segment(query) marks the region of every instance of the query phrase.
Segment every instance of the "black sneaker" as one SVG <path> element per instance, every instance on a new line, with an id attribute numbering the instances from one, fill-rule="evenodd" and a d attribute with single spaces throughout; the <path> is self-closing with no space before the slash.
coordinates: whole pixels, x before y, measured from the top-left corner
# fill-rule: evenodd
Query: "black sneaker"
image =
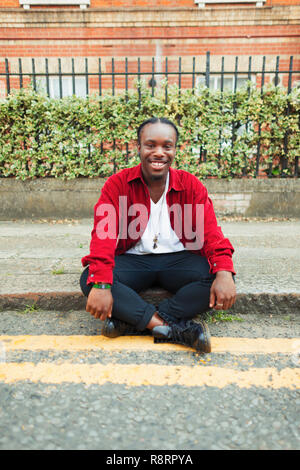
<path id="1" fill-rule="evenodd" d="M 151 331 L 146 329 L 147 330 L 141 331 L 137 330 L 134 326 L 122 321 L 115 318 L 106 318 L 102 327 L 101 334 L 107 337 L 113 338 L 126 335 L 132 336 L 137 335 L 151 335 Z"/>
<path id="2" fill-rule="evenodd" d="M 182 321 L 177 324 L 173 323 L 169 325 L 158 326 L 153 328 L 152 333 L 155 343 L 162 342 L 167 342 L 189 346 L 195 348 L 198 352 L 211 353 L 211 345 L 209 329 L 204 321 L 196 322 L 190 320 L 186 322 Z"/>

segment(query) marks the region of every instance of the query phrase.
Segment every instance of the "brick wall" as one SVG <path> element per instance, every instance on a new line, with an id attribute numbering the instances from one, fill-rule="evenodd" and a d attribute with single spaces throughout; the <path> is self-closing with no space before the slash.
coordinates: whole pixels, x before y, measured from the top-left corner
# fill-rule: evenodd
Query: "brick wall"
<path id="1" fill-rule="evenodd" d="M 18 72 L 18 58 L 23 58 L 23 70 L 25 74 L 32 71 L 31 57 L 36 58 L 36 72 L 45 72 L 45 57 L 49 57 L 49 66 L 53 72 L 58 73 L 58 57 L 62 58 L 63 71 L 71 72 L 71 57 L 75 57 L 75 68 L 77 72 L 84 72 L 84 57 L 88 57 L 89 72 L 98 73 L 98 57 L 102 58 L 102 72 L 111 72 L 111 58 L 115 57 L 115 71 L 125 71 L 125 56 L 129 59 L 129 71 L 137 71 L 137 58 L 141 56 L 141 71 L 151 73 L 152 57 L 155 57 L 155 70 L 165 72 L 165 57 L 169 57 L 168 68 L 170 72 L 178 72 L 178 60 L 182 57 L 182 70 L 192 71 L 192 58 L 196 56 L 196 71 L 205 71 L 205 53 L 211 51 L 211 71 L 221 71 L 221 56 L 225 57 L 225 72 L 234 70 L 235 56 L 239 56 L 239 71 L 248 70 L 248 57 L 252 55 L 252 70 L 262 70 L 262 56 L 266 55 L 266 70 L 275 70 L 276 56 L 280 55 L 280 70 L 288 70 L 289 56 L 294 55 L 294 70 L 300 70 L 300 45 L 299 40 L 300 5 L 290 5 L 258 8 L 253 5 L 240 7 L 199 8 L 171 8 L 166 16 L 165 8 L 150 9 L 108 9 L 104 10 L 90 9 L 54 10 L 34 9 L 25 11 L 21 8 L 14 10 L 0 9 L 0 70 L 4 70 L 4 59 L 8 57 L 10 72 Z M 97 79 L 90 79 L 90 89 L 98 90 Z M 191 86 L 191 78 L 182 78 L 182 87 Z M 3 95 L 5 77 L 0 75 L 0 94 Z M 0 6 L 12 6 L 13 0 L 0 0 Z M 111 78 L 103 80 L 103 87 L 112 87 Z M 116 87 L 124 88 L 124 78 L 116 80 Z M 11 86 L 18 86 L 18 79 L 14 77 Z M 100 0 L 94 0 L 93 6 L 100 6 Z M 266 74 L 265 81 L 270 81 L 273 77 Z M 288 78 L 286 74 L 282 82 L 286 86 Z M 256 84 L 260 84 L 261 77 L 257 75 Z M 173 80 L 178 82 L 178 76 L 174 76 Z"/>
<path id="2" fill-rule="evenodd" d="M 90 8 L 98 8 L 139 7 L 143 7 L 149 9 L 149 0 L 91 0 Z M 174 2 L 174 0 L 151 0 L 151 4 L 150 8 L 157 7 L 170 8 L 179 7 L 198 8 L 198 7 L 193 0 L 182 0 Z M 267 0 L 264 5 L 300 5 L 300 0 Z M 21 8 L 18 0 L 0 0 L 0 8 Z M 220 6 L 223 7 L 223 4 L 215 4 L 216 7 Z M 39 6 L 34 8 L 44 8 Z M 55 6 L 54 8 L 60 8 L 59 6 Z M 67 8 L 69 7 L 63 6 L 61 8 Z M 74 6 L 73 8 L 78 8 L 78 6 Z M 51 6 L 46 8 L 52 8 Z"/>

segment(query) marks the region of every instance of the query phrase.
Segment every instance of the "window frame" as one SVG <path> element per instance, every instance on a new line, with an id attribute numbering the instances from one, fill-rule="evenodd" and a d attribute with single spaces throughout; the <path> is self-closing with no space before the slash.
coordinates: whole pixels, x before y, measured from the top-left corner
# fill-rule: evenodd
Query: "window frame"
<path id="1" fill-rule="evenodd" d="M 45 6 L 78 6 L 82 9 L 86 9 L 90 4 L 90 0 L 19 0 L 20 6 L 23 6 L 24 9 L 30 9 L 31 6 L 40 6 L 38 5 Z"/>
<path id="2" fill-rule="evenodd" d="M 49 88 L 49 94 L 50 98 L 59 99 L 59 86 L 60 79 L 62 86 L 62 97 L 69 97 L 73 96 L 82 97 L 86 97 L 86 79 L 83 77 L 74 77 L 75 81 L 75 96 L 73 93 L 73 77 L 59 77 L 59 75 L 55 75 L 48 78 Z M 41 93 L 45 93 L 47 86 L 46 77 L 42 77 L 37 80 L 37 90 Z"/>
<path id="3" fill-rule="evenodd" d="M 233 4 L 238 3 L 236 4 L 247 3 L 255 3 L 256 5 L 256 7 L 263 7 L 263 4 L 267 1 L 265 0 L 194 0 L 197 5 L 198 3 L 198 7 L 201 8 L 205 8 L 206 4 Z"/>
<path id="4" fill-rule="evenodd" d="M 234 80 L 235 78 L 234 73 L 224 75 L 224 87 L 223 92 L 230 91 L 234 92 Z M 221 88 L 217 86 L 218 82 L 223 74 L 218 72 L 217 74 L 211 74 L 209 78 L 214 81 L 213 86 L 214 87 L 209 86 L 210 89 L 213 90 L 217 91 L 221 91 Z M 196 78 L 195 84 L 195 88 L 198 89 L 202 86 L 206 86 L 205 83 L 205 76 L 203 75 L 198 75 Z M 229 79 L 228 78 L 232 79 L 232 89 L 230 90 L 226 89 L 225 86 L 225 79 Z M 249 80 L 248 75 L 239 73 L 237 77 L 237 80 L 242 78 L 246 82 Z M 255 83 L 255 77 L 252 75 L 250 79 L 251 83 Z M 237 84 L 237 89 L 239 88 Z"/>

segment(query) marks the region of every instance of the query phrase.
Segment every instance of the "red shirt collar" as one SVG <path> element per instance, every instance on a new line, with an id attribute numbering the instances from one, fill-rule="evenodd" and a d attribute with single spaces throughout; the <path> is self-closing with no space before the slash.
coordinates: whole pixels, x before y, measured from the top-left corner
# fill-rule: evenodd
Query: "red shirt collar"
<path id="1" fill-rule="evenodd" d="M 178 171 L 170 167 L 169 172 L 169 187 L 168 192 L 172 189 L 176 191 L 181 191 L 185 189 L 180 180 L 179 176 Z M 140 179 L 144 184 L 146 184 L 142 174 L 141 168 L 141 164 L 138 165 L 130 169 L 127 179 L 127 182 L 130 182 L 136 179 Z"/>

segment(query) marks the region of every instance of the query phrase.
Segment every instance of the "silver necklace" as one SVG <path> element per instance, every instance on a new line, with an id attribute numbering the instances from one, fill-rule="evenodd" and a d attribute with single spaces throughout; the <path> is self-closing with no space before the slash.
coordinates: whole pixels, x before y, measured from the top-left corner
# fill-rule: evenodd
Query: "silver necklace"
<path id="1" fill-rule="evenodd" d="M 160 222 L 165 199 L 166 195 L 166 190 L 168 181 L 168 177 L 167 179 L 164 191 L 162 198 L 161 206 L 158 221 Z M 153 239 L 153 249 L 156 249 L 158 245 L 158 240 L 160 233 L 161 232 L 156 232 Z M 159 229 L 159 224 L 158 227 Z"/>

